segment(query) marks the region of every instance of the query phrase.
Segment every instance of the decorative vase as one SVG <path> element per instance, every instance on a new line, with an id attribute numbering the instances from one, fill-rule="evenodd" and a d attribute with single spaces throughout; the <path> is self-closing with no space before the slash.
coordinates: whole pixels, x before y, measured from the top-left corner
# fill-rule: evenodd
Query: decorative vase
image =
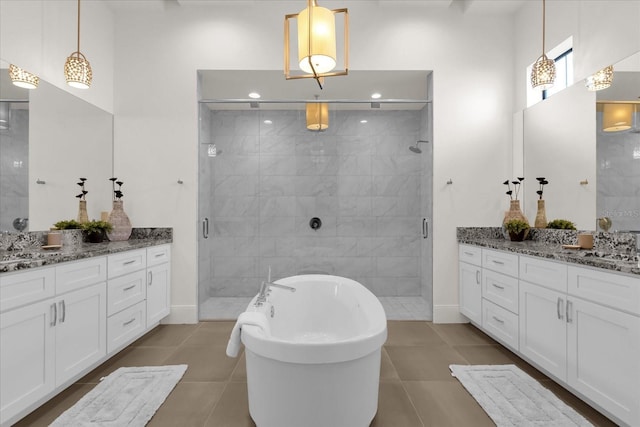
<path id="1" fill-rule="evenodd" d="M 99 232 L 87 233 L 87 240 L 92 243 L 100 243 L 104 241 L 104 233 L 105 232 L 101 231 Z"/>
<path id="2" fill-rule="evenodd" d="M 505 238 L 510 237 L 508 233 L 504 224 L 508 221 L 514 219 L 518 219 L 524 221 L 529 224 L 528 220 L 521 210 L 520 205 L 520 200 L 510 200 L 510 209 L 507 211 L 505 213 L 502 225 L 503 234 Z M 529 233 L 529 229 L 525 230 L 523 239 L 526 238 Z"/>
<path id="3" fill-rule="evenodd" d="M 537 212 L 534 224 L 535 229 L 536 228 L 546 228 L 548 223 L 547 221 L 545 207 L 545 201 L 541 199 L 540 198 L 537 202 Z"/>
<path id="4" fill-rule="evenodd" d="M 80 224 L 85 223 L 89 221 L 88 215 L 86 207 L 86 200 L 80 200 L 79 203 L 79 210 L 77 220 Z"/>
<path id="5" fill-rule="evenodd" d="M 132 229 L 131 223 L 129 218 L 123 209 L 123 200 L 113 200 L 113 208 L 108 217 L 108 221 L 113 227 L 111 232 L 106 234 L 110 241 L 124 241 L 129 239 Z"/>
<path id="6" fill-rule="evenodd" d="M 519 242 L 523 241 L 528 231 L 528 228 L 527 230 L 523 230 L 517 233 L 509 231 L 508 233 L 511 241 Z"/>

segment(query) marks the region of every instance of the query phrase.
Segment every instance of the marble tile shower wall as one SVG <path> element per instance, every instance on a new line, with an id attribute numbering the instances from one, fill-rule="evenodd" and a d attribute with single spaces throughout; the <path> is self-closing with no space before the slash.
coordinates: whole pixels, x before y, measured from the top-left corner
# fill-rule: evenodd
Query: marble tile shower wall
<path id="1" fill-rule="evenodd" d="M 12 223 L 15 217 L 28 217 L 28 110 L 12 108 L 10 112 L 9 129 L 0 131 L 0 231 L 6 231 L 17 232 Z"/>
<path id="2" fill-rule="evenodd" d="M 640 112 L 635 113 L 634 123 L 636 127 L 630 130 L 618 132 L 602 132 L 602 112 L 597 113 L 597 157 L 598 161 L 597 170 L 597 215 L 610 217 L 612 221 L 612 230 L 627 231 L 640 231 L 640 127 Z"/>
<path id="3" fill-rule="evenodd" d="M 343 111 L 330 113 L 330 128 L 323 133 L 306 131 L 304 111 L 264 111 L 212 111 L 211 116 L 211 135 L 222 155 L 213 160 L 212 216 L 212 279 L 209 296 L 254 296 L 259 282 L 265 279 L 270 265 L 274 279 L 304 272 L 324 272 L 349 277 L 359 281 L 380 296 L 421 296 L 420 233 L 421 158 L 407 149 L 419 137 L 420 111 Z M 314 232 L 308 223 L 313 216 L 322 219 L 322 227 Z"/>
<path id="4" fill-rule="evenodd" d="M 211 117 L 209 108 L 204 104 L 200 104 L 199 109 L 199 144 L 198 148 L 199 166 L 199 186 L 198 209 L 199 214 L 198 232 L 203 234 L 203 226 L 202 221 L 206 218 L 210 218 L 213 200 L 213 173 L 212 162 L 213 158 L 208 157 L 207 152 L 208 145 L 212 139 L 211 134 Z M 199 259 L 198 268 L 198 292 L 199 304 L 202 304 L 210 295 L 210 285 L 213 279 L 213 268 L 211 260 L 212 256 L 212 239 L 198 238 L 198 255 Z"/>

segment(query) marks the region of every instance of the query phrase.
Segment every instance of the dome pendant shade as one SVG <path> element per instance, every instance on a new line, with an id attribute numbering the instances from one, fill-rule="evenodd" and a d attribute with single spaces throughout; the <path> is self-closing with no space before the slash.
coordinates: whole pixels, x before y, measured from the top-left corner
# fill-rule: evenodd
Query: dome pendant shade
<path id="1" fill-rule="evenodd" d="M 80 89 L 87 89 L 90 87 L 92 80 L 92 70 L 89 62 L 81 52 L 74 52 L 67 58 L 64 69 L 65 78 L 68 85 Z"/>
<path id="2" fill-rule="evenodd" d="M 632 127 L 633 112 L 634 108 L 633 104 L 627 104 L 605 103 L 603 110 L 603 132 L 615 132 L 627 130 Z"/>
<path id="3" fill-rule="evenodd" d="M 544 54 L 539 57 L 533 65 L 531 73 L 531 83 L 533 88 L 539 88 L 543 90 L 551 88 L 554 83 L 556 73 L 554 61 Z"/>
<path id="4" fill-rule="evenodd" d="M 613 79 L 613 67 L 611 65 L 603 69 L 590 76 L 586 80 L 586 86 L 589 91 L 597 91 L 605 89 L 611 86 Z"/>
<path id="5" fill-rule="evenodd" d="M 316 73 L 326 73 L 332 70 L 336 67 L 336 48 L 335 19 L 334 14 L 331 10 L 318 6 L 313 5 L 306 8 L 299 13 L 297 21 L 298 43 L 298 56 L 299 66 L 301 70 L 307 73 L 313 73 L 314 68 Z"/>
<path id="6" fill-rule="evenodd" d="M 14 64 L 10 64 L 8 70 L 9 76 L 13 84 L 19 87 L 27 89 L 36 89 L 39 83 L 39 78 L 35 75 L 24 70 L 19 67 L 15 66 Z"/>
<path id="7" fill-rule="evenodd" d="M 322 131 L 328 129 L 329 116 L 328 111 L 328 103 L 307 103 L 306 106 L 306 125 L 308 130 L 317 131 Z"/>

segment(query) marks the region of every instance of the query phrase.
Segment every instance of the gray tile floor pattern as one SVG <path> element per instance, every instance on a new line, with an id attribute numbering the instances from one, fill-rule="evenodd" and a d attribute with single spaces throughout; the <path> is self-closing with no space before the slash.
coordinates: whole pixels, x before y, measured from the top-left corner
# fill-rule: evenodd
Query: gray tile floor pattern
<path id="1" fill-rule="evenodd" d="M 432 308 L 423 297 L 378 297 L 385 311 L 388 320 L 432 320 Z M 252 298 L 250 297 L 213 297 L 206 300 L 199 308 L 199 320 L 223 320 L 236 319 L 246 308 Z"/>

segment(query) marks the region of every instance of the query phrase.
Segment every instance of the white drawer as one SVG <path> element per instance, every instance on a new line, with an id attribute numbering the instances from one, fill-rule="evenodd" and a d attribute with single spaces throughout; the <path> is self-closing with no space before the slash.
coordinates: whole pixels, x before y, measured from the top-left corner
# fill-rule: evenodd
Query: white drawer
<path id="1" fill-rule="evenodd" d="M 0 311 L 4 311 L 51 297 L 55 295 L 55 267 L 48 267 L 11 273 L 7 273 L 0 275 Z"/>
<path id="2" fill-rule="evenodd" d="M 482 265 L 482 247 L 460 244 L 459 247 L 459 261 L 465 262 L 471 264 L 478 266 Z"/>
<path id="3" fill-rule="evenodd" d="M 170 261 L 170 245 L 161 245 L 147 248 L 147 265 L 148 267 L 168 262 Z"/>
<path id="4" fill-rule="evenodd" d="M 79 261 L 59 264 L 56 268 L 56 294 L 60 294 L 105 281 L 107 276 L 106 259 L 104 256 L 90 258 Z"/>
<path id="5" fill-rule="evenodd" d="M 640 276 L 632 276 L 581 267 L 568 266 L 568 293 L 572 295 L 617 309 L 625 311 L 636 315 L 640 315 Z"/>
<path id="6" fill-rule="evenodd" d="M 483 298 L 483 308 L 482 325 L 483 329 L 497 340 L 513 350 L 517 352 L 519 344 L 519 319 L 517 315 Z"/>
<path id="7" fill-rule="evenodd" d="M 565 264 L 524 256 L 520 256 L 520 279 L 532 283 L 562 292 L 567 292 L 567 265 Z"/>
<path id="8" fill-rule="evenodd" d="M 146 328 L 146 306 L 144 300 L 118 313 L 107 318 L 107 353 L 111 354 L 127 345 L 133 340 L 142 334 Z"/>
<path id="9" fill-rule="evenodd" d="M 482 266 L 487 269 L 518 278 L 518 255 L 505 252 L 486 249 L 482 249 Z"/>
<path id="10" fill-rule="evenodd" d="M 108 277 L 111 278 L 126 274 L 146 268 L 146 249 L 139 249 L 115 254 L 108 256 Z"/>
<path id="11" fill-rule="evenodd" d="M 519 298 L 518 293 L 518 278 L 505 275 L 485 269 L 483 269 L 482 284 L 482 296 L 496 304 L 518 315 Z"/>
<path id="12" fill-rule="evenodd" d="M 110 316 L 128 307 L 145 299 L 146 297 L 146 273 L 144 269 L 139 271 L 115 278 L 109 280 L 107 287 L 107 315 Z"/>

